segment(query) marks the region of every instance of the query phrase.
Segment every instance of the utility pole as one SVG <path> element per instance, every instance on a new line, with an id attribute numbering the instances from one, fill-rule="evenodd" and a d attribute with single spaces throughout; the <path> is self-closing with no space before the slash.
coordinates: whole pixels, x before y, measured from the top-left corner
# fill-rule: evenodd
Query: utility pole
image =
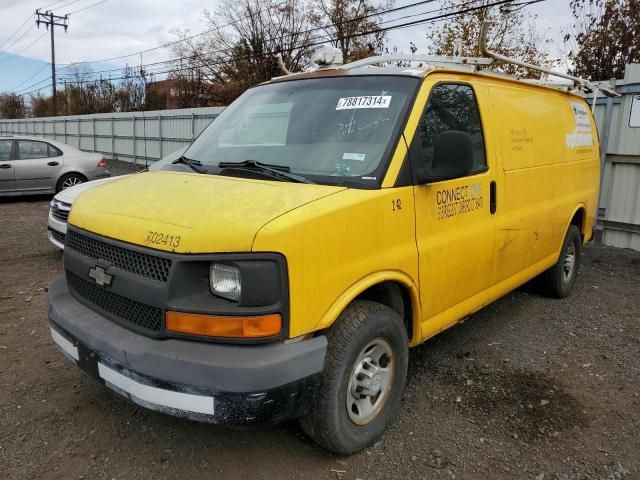
<path id="1" fill-rule="evenodd" d="M 54 26 L 59 26 L 64 28 L 65 32 L 67 32 L 68 26 L 68 15 L 60 16 L 55 15 L 50 10 L 42 12 L 38 8 L 36 11 L 36 22 L 38 29 L 42 23 L 44 25 L 49 29 L 50 27 L 51 39 L 51 49 L 52 91 L 53 115 L 57 116 L 57 93 L 55 71 L 55 51 Z"/>

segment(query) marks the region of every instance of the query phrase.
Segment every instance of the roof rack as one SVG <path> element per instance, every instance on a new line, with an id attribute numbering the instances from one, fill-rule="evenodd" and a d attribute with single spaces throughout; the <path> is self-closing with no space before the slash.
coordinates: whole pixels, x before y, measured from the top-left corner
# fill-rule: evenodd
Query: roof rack
<path id="1" fill-rule="evenodd" d="M 474 57 L 448 56 L 414 55 L 410 54 L 395 54 L 393 55 L 383 55 L 370 57 L 339 66 L 338 68 L 347 70 L 357 68 L 389 62 L 421 62 L 434 67 L 466 66 L 468 70 L 477 70 L 481 67 L 489 66 L 494 60 L 490 58 Z"/>
<path id="2" fill-rule="evenodd" d="M 583 89 L 588 93 L 594 92 L 597 97 L 598 90 L 607 96 L 616 97 L 621 95 L 606 84 L 592 81 L 560 72 L 556 72 L 546 68 L 517 60 L 492 51 L 488 49 L 487 44 L 488 31 L 492 23 L 488 21 L 484 21 L 481 28 L 480 37 L 480 51 L 482 55 L 501 62 L 508 63 L 543 73 L 544 74 L 566 79 L 572 82 L 575 89 Z M 527 83 L 532 83 L 547 86 L 552 86 L 545 80 L 527 80 Z"/>
<path id="3" fill-rule="evenodd" d="M 489 73 L 517 80 L 525 83 L 572 91 L 582 90 L 588 93 L 594 93 L 594 100 L 600 91 L 608 97 L 621 96 L 606 83 L 594 82 L 589 80 L 528 63 L 493 52 L 487 46 L 487 38 L 491 22 L 486 21 L 481 25 L 479 50 L 484 57 L 440 56 L 401 54 L 374 56 L 339 66 L 331 65 L 332 68 L 347 70 L 390 62 L 420 62 L 431 67 L 453 68 L 468 71 L 479 71 L 488 67 L 495 61 L 507 63 L 515 65 L 542 73 L 546 75 L 561 78 L 566 81 L 539 79 L 527 79 L 490 70 Z M 459 54 L 461 49 L 458 43 L 456 50 Z"/>

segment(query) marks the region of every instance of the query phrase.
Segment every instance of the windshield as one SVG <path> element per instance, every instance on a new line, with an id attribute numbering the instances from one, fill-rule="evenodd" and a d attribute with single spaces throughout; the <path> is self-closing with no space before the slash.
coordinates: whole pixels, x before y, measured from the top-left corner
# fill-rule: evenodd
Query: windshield
<path id="1" fill-rule="evenodd" d="M 189 159 L 201 162 L 209 173 L 225 173 L 225 169 L 217 166 L 222 162 L 228 169 L 229 163 L 251 161 L 272 166 L 287 167 L 290 172 L 318 183 L 341 184 L 346 180 L 364 185 L 375 186 L 386 168 L 387 160 L 419 82 L 416 78 L 396 76 L 344 76 L 346 77 L 320 78 L 273 83 L 250 89 L 231 105 L 200 135 L 184 154 Z"/>
<path id="2" fill-rule="evenodd" d="M 171 168 L 167 168 L 185 152 L 186 147 L 184 147 L 166 156 L 161 159 L 156 161 L 148 167 L 148 170 L 152 171 L 168 169 L 171 170 Z"/>

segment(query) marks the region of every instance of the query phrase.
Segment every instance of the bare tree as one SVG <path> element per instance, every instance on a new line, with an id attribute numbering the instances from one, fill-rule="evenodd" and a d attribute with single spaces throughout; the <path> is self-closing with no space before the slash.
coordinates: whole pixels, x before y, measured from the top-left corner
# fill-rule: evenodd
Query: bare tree
<path id="1" fill-rule="evenodd" d="M 535 27 L 536 17 L 528 13 L 523 9 L 517 9 L 488 7 L 492 0 L 484 0 L 472 6 L 485 7 L 450 17 L 441 24 L 428 32 L 427 37 L 431 44 L 429 52 L 438 55 L 454 55 L 455 41 L 460 38 L 463 43 L 463 54 L 467 56 L 480 56 L 479 43 L 481 26 L 485 20 L 494 23 L 489 35 L 489 47 L 493 50 L 507 56 L 516 58 L 525 62 L 550 67 L 554 66 L 558 61 L 551 59 L 545 46 L 549 42 L 541 38 L 537 33 Z M 503 72 L 528 78 L 536 78 L 540 74 L 511 64 L 505 64 L 497 66 Z M 468 2 L 461 0 L 443 0 L 442 7 L 444 11 L 453 13 L 465 10 L 468 6 Z"/>
<path id="2" fill-rule="evenodd" d="M 136 111 L 141 111 L 145 109 L 145 102 L 146 86 L 152 79 L 150 75 L 146 72 L 142 66 L 138 67 L 127 67 L 123 71 L 123 75 L 119 87 L 115 92 L 114 110 L 123 112 Z"/>
<path id="3" fill-rule="evenodd" d="M 51 96 L 45 96 L 38 93 L 30 96 L 30 105 L 31 115 L 34 117 L 46 117 L 51 116 L 53 111 L 52 98 Z"/>
<path id="4" fill-rule="evenodd" d="M 568 52 L 569 69 L 573 74 L 597 80 L 623 77 L 626 63 L 640 63 L 640 0 L 571 0 L 570 4 L 574 18 L 574 23 L 570 31 L 566 33 L 564 39 Z"/>
<path id="5" fill-rule="evenodd" d="M 13 119 L 24 118 L 26 115 L 26 110 L 24 100 L 22 96 L 12 93 L 4 93 L 0 95 L 0 118 Z"/>
<path id="6" fill-rule="evenodd" d="M 385 33 L 379 30 L 380 12 L 391 7 L 392 1 L 377 6 L 367 0 L 314 0 L 314 12 L 313 23 L 318 29 L 324 32 L 334 46 L 341 49 L 345 62 L 353 61 L 380 53 L 384 49 Z"/>
<path id="7" fill-rule="evenodd" d="M 294 71 L 302 68 L 309 60 L 313 50 L 309 45 L 313 34 L 311 23 L 311 11 L 308 4 L 295 0 L 223 0 L 214 11 L 205 11 L 205 18 L 209 27 L 207 34 L 191 39 L 188 31 L 174 31 L 181 41 L 171 47 L 190 70 L 199 72 L 202 80 L 210 84 L 211 103 L 226 105 L 247 89 L 280 73 L 274 54 L 281 53 L 286 68 Z"/>

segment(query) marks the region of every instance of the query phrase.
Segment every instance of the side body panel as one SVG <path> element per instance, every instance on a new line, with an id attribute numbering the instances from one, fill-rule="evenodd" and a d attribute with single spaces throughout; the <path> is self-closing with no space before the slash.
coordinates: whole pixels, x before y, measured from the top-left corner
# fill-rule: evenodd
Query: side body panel
<path id="1" fill-rule="evenodd" d="M 386 280 L 401 282 L 411 293 L 415 318 L 420 318 L 418 288 L 418 270 L 415 238 L 413 186 L 375 190 L 363 190 L 351 189 L 307 204 L 269 222 L 257 233 L 252 250 L 257 251 L 280 251 L 286 256 L 289 270 L 291 324 L 290 336 L 294 337 L 329 327 L 351 300 L 368 287 Z M 413 338 L 419 340 L 419 333 L 415 328 Z"/>
<path id="2" fill-rule="evenodd" d="M 564 236 L 574 214 L 582 208 L 585 214 L 581 228 L 585 241 L 589 241 L 595 217 L 600 173 L 596 127 L 586 102 L 578 97 L 551 90 L 488 77 L 449 73 L 433 73 L 426 78 L 404 135 L 409 145 L 417 124 L 415 116 L 422 108 L 431 88 L 440 81 L 473 84 L 482 119 L 486 155 L 489 168 L 487 172 L 460 179 L 415 187 L 416 217 L 416 237 L 419 251 L 422 340 L 425 340 L 518 287 L 557 262 Z M 437 194 L 445 189 L 464 187 L 479 183 L 483 207 L 477 211 L 455 216 L 443 223 L 438 218 Z M 489 184 L 492 180 L 496 182 L 496 213 L 489 215 Z M 385 183 L 392 185 L 395 179 L 386 178 Z"/>
<path id="3" fill-rule="evenodd" d="M 534 267 L 536 274 L 556 263 L 568 225 L 576 211 L 582 207 L 586 213 L 581 229 L 587 241 L 590 237 L 596 210 L 599 180 L 598 138 L 595 125 L 585 101 L 574 96 L 539 88 L 519 86 L 504 82 L 486 81 L 493 107 L 494 128 L 499 138 L 503 167 L 503 179 L 498 183 L 496 226 L 496 256 L 493 283 L 507 281 L 528 267 Z M 518 282 L 512 282 L 508 288 L 515 288 Z"/>
<path id="4" fill-rule="evenodd" d="M 426 339 L 447 327 L 472 311 L 479 309 L 485 304 L 481 294 L 491 287 L 491 273 L 494 261 L 495 239 L 495 219 L 490 210 L 490 184 L 494 181 L 499 170 L 495 153 L 496 146 L 490 125 L 484 112 L 489 108 L 486 89 L 482 84 L 476 84 L 473 77 L 456 74 L 435 74 L 428 76 L 422 87 L 428 91 L 438 84 L 464 85 L 473 89 L 480 113 L 487 170 L 461 178 L 415 186 L 416 220 L 416 242 L 418 246 L 422 310 L 422 337 Z M 418 134 L 415 128 L 408 135 L 407 142 L 411 143 L 414 134 Z M 427 99 L 420 105 L 416 104 L 416 108 L 422 113 Z"/>
<path id="5" fill-rule="evenodd" d="M 7 192 L 13 192 L 15 189 L 15 141 L 11 139 L 2 139 L 0 146 L 0 193 Z"/>
<path id="6" fill-rule="evenodd" d="M 14 161 L 15 168 L 16 186 L 16 190 L 25 192 L 32 190 L 37 191 L 41 190 L 50 191 L 55 188 L 55 184 L 59 174 L 63 167 L 64 161 L 64 156 L 49 157 L 48 143 L 43 141 L 29 140 L 19 140 L 16 141 L 18 145 L 18 160 Z M 31 158 L 26 155 L 32 155 L 39 158 Z"/>

